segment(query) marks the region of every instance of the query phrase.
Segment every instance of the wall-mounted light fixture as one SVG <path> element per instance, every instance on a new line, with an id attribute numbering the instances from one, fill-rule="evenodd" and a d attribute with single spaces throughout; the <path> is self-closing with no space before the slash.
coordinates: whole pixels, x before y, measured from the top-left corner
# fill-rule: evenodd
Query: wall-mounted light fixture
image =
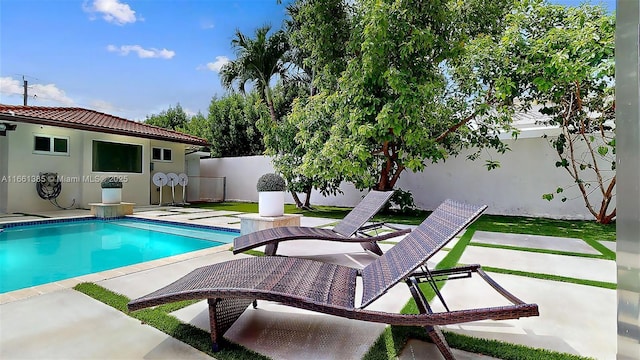
<path id="1" fill-rule="evenodd" d="M 6 136 L 6 131 L 12 131 L 16 129 L 17 125 L 15 124 L 4 123 L 0 123 L 0 136 Z"/>

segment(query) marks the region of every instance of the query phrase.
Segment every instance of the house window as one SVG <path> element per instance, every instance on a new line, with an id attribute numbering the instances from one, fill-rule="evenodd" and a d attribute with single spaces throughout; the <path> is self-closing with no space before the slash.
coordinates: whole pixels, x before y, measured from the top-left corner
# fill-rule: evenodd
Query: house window
<path id="1" fill-rule="evenodd" d="M 34 153 L 39 154 L 62 155 L 68 155 L 69 153 L 68 147 L 69 137 L 61 137 L 45 135 L 34 135 Z"/>
<path id="2" fill-rule="evenodd" d="M 158 161 L 165 161 L 169 162 L 172 161 L 172 149 L 164 148 L 154 148 L 156 147 L 152 148 L 152 159 Z"/>
<path id="3" fill-rule="evenodd" d="M 92 170 L 95 172 L 108 172 L 131 173 L 142 173 L 142 145 L 109 142 L 94 140 L 92 146 Z"/>

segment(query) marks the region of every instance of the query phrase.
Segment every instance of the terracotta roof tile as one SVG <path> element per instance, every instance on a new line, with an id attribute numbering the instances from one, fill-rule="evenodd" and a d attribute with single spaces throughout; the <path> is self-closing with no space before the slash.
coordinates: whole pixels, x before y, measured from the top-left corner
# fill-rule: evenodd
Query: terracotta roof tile
<path id="1" fill-rule="evenodd" d="M 0 118 L 9 121 L 24 122 L 71 128 L 82 130 L 117 134 L 196 145 L 208 145 L 207 140 L 175 131 L 154 126 L 87 109 L 70 107 L 48 107 L 8 105 L 0 104 Z"/>

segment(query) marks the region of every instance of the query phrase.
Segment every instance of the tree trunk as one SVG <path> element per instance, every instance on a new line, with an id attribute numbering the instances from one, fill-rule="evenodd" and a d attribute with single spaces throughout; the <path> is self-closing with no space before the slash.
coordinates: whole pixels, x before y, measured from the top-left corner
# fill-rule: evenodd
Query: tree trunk
<path id="1" fill-rule="evenodd" d="M 395 184 L 399 178 L 400 174 L 404 169 L 404 166 L 398 162 L 398 158 L 395 144 L 391 142 L 385 142 L 381 150 L 382 154 L 384 154 L 386 160 L 384 166 L 381 170 L 379 181 L 376 187 L 376 190 L 383 191 L 390 191 L 394 189 Z"/>
<path id="2" fill-rule="evenodd" d="M 603 199 L 601 204 L 599 213 L 597 217 L 597 222 L 604 224 L 609 224 L 616 216 L 616 209 L 614 208 L 612 212 L 607 215 L 608 208 L 612 199 L 613 195 L 613 190 L 616 184 L 616 177 L 614 176 L 610 182 L 608 187 L 603 195 Z"/>
<path id="3" fill-rule="evenodd" d="M 277 123 L 278 120 L 276 114 L 270 87 L 267 84 L 264 89 L 265 100 L 269 109 L 270 115 L 271 118 L 274 123 Z"/>
<path id="4" fill-rule="evenodd" d="M 304 204 L 304 208 L 308 210 L 312 209 L 311 208 L 310 202 L 311 196 L 312 188 L 310 185 L 306 190 L 305 192 L 306 196 Z"/>
<path id="5" fill-rule="evenodd" d="M 295 203 L 297 208 L 301 209 L 302 207 L 303 209 L 303 204 L 299 198 L 297 193 L 293 190 L 290 191 L 290 192 Z"/>

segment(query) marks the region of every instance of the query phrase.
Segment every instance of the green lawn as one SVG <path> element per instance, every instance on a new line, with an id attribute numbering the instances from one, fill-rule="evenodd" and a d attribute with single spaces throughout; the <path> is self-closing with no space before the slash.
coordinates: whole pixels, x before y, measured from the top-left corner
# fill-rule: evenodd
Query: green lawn
<path id="1" fill-rule="evenodd" d="M 583 239 L 588 242 L 600 240 L 615 241 L 616 237 L 616 229 L 615 224 L 603 225 L 590 221 L 559 220 L 551 219 L 514 216 L 483 215 L 470 227 L 477 230 L 509 233 L 514 233 L 579 238 Z M 337 219 L 341 219 L 352 209 L 343 207 L 318 206 L 312 211 L 297 209 L 294 205 L 285 204 L 285 213 L 296 214 L 301 214 L 308 217 L 319 217 Z M 416 211 L 410 214 L 401 214 L 393 212 L 382 213 L 375 216 L 373 221 L 382 221 L 392 223 L 411 225 L 418 225 L 427 217 L 430 212 L 424 211 Z M 222 210 L 258 213 L 258 203 L 224 202 L 191 205 L 195 207 L 217 210 Z"/>

